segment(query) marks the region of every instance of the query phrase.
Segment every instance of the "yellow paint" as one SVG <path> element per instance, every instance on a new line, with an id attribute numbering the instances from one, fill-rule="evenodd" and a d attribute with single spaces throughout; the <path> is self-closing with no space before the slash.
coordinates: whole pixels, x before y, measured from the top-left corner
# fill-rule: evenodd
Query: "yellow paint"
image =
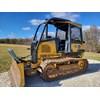
<path id="1" fill-rule="evenodd" d="M 58 23 L 63 23 L 61 24 L 66 23 L 67 25 L 67 23 L 71 24 L 80 28 L 82 28 L 82 25 L 80 24 L 69 21 L 58 21 Z"/>
<path id="2" fill-rule="evenodd" d="M 34 68 L 36 68 L 40 65 L 41 61 L 42 60 L 37 60 L 39 61 L 35 64 L 31 63 L 31 67 Z"/>
<path id="3" fill-rule="evenodd" d="M 41 42 L 38 49 L 38 58 L 41 58 L 41 55 L 56 55 L 56 45 L 55 40 L 53 41 Z M 42 52 L 42 49 L 46 49 L 47 48 L 42 48 L 44 45 L 50 47 L 50 52 Z"/>
<path id="4" fill-rule="evenodd" d="M 80 28 L 82 28 L 82 25 L 77 23 L 71 22 L 67 22 L 69 23 Z"/>
<path id="5" fill-rule="evenodd" d="M 80 69 L 83 69 L 84 65 L 84 61 L 82 60 L 81 59 L 78 63 L 78 64 L 80 67 Z"/>
<path id="6" fill-rule="evenodd" d="M 42 58 L 52 58 L 53 59 L 53 58 L 56 58 L 61 56 L 61 53 L 58 53 L 56 52 L 56 44 L 55 41 L 46 41 L 46 42 L 41 42 L 38 49 L 38 60 L 36 64 L 31 63 L 32 68 L 37 68 L 42 63 Z M 78 52 L 78 50 L 84 50 L 84 44 L 80 44 L 80 43 L 79 44 L 78 43 L 71 43 L 71 48 L 73 50 L 73 52 Z M 42 49 L 46 49 L 46 46 L 48 46 L 49 47 L 49 52 L 45 52 L 45 50 L 42 50 Z M 81 53 L 79 56 L 81 57 L 83 57 L 84 53 Z M 56 64 L 54 64 L 54 66 L 56 68 Z M 42 48 L 44 46 L 45 48 Z M 80 46 L 80 48 L 77 47 Z M 67 63 L 70 64 L 70 62 Z M 67 55 L 65 57 L 67 57 Z M 53 75 L 52 77 L 54 77 Z M 45 46 L 44 45 L 45 45 Z"/>
<path id="7" fill-rule="evenodd" d="M 73 43 L 71 45 L 71 50 L 72 48 L 73 52 L 78 52 L 78 50 L 84 50 L 84 45 L 83 44 Z M 80 46 L 80 48 L 77 47 Z"/>
<path id="8" fill-rule="evenodd" d="M 19 63 L 18 65 L 21 75 L 21 82 L 20 86 L 24 86 L 25 85 L 25 81 L 24 70 L 24 63 Z"/>
<path id="9" fill-rule="evenodd" d="M 82 53 L 78 56 L 82 58 L 84 55 L 84 53 Z"/>
<path id="10" fill-rule="evenodd" d="M 31 63 L 33 64 L 31 64 L 32 68 L 37 68 L 40 64 L 42 62 L 42 58 L 51 58 L 49 57 L 54 58 L 56 58 L 62 54 L 56 52 L 56 45 L 55 41 L 56 40 L 52 41 L 41 42 L 38 49 L 38 62 L 35 64 Z M 50 52 L 45 52 L 41 49 L 47 49 L 42 47 L 45 45 L 45 48 L 47 45 L 50 49 Z"/>

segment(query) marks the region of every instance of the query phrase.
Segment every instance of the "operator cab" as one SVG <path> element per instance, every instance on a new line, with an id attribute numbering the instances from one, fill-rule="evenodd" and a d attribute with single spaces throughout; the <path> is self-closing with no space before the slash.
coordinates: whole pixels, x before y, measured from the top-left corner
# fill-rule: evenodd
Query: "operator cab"
<path id="1" fill-rule="evenodd" d="M 83 43 L 82 34 L 82 29 L 80 24 L 75 24 L 77 23 L 72 22 L 69 20 L 58 18 L 52 18 L 49 20 L 47 20 L 43 23 L 39 25 L 36 31 L 32 42 L 31 51 L 32 53 L 30 54 L 34 55 L 32 57 L 37 55 L 36 54 L 36 53 L 40 43 L 44 41 L 54 41 L 55 39 L 56 44 L 56 48 L 57 52 L 71 53 L 72 51 L 71 47 L 71 43 Z M 37 58 L 35 56 L 34 60 Z"/>
<path id="2" fill-rule="evenodd" d="M 70 45 L 71 41 L 73 43 L 74 41 L 74 43 L 78 42 L 82 42 L 82 31 L 80 26 L 79 28 L 80 24 L 77 24 L 72 22 L 68 20 L 57 18 L 52 18 L 52 19 L 39 25 L 36 32 L 34 37 L 33 42 L 36 42 L 37 45 L 38 43 L 37 48 L 39 44 L 39 43 L 43 41 L 48 41 L 53 40 L 57 41 L 57 51 L 64 52 L 65 50 L 70 52 L 71 50 L 68 50 L 68 48 L 70 49 L 70 47 L 67 46 Z"/>

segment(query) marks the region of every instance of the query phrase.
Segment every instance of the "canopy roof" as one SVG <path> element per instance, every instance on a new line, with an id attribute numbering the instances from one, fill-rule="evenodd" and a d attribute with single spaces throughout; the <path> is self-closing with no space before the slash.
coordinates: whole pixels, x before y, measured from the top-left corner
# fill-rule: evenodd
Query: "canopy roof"
<path id="1" fill-rule="evenodd" d="M 51 24 L 60 29 L 65 30 L 66 30 L 67 25 L 70 24 L 77 27 L 82 28 L 82 25 L 74 22 L 71 22 L 70 20 L 59 18 L 52 18 L 48 20 L 47 23 L 50 24 Z"/>

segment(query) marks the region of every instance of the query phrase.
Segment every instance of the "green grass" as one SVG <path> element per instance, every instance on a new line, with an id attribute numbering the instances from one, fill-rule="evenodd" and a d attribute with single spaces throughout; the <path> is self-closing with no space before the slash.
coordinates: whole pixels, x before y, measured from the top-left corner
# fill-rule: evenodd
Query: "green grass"
<path id="1" fill-rule="evenodd" d="M 18 57 L 22 57 L 26 56 L 30 54 L 30 51 L 26 49 L 30 46 L 21 45 L 17 45 L 7 44 L 0 44 L 0 73 L 7 71 L 10 67 L 12 63 L 12 60 L 10 55 L 7 50 L 8 48 L 12 48 L 15 52 Z"/>
<path id="2" fill-rule="evenodd" d="M 17 45 L 7 44 L 0 44 L 0 73 L 3 72 L 7 71 L 10 67 L 12 63 L 12 61 L 11 57 L 8 52 L 7 50 L 8 48 L 12 48 L 15 52 L 18 57 L 22 57 L 26 56 L 30 54 L 30 51 L 26 49 L 30 46 L 21 45 Z M 100 54 L 89 52 L 85 52 L 84 57 L 84 58 L 88 59 L 99 60 L 100 62 Z"/>
<path id="3" fill-rule="evenodd" d="M 87 52 L 85 52 L 84 57 L 84 58 L 89 59 L 97 60 L 100 61 L 100 53 Z"/>

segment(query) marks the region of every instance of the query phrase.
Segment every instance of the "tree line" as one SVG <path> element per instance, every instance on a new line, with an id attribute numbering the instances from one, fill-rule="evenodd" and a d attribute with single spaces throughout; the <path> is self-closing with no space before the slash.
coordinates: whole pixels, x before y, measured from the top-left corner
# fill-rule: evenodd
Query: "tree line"
<path id="1" fill-rule="evenodd" d="M 96 27 L 98 26 L 92 25 L 91 27 L 83 31 L 84 38 L 85 44 L 85 50 L 88 52 L 95 52 L 100 53 L 100 28 Z M 33 39 L 27 39 L 29 38 L 23 39 L 15 39 L 17 38 L 13 39 L 5 38 L 7 39 L 0 39 L 0 43 L 11 44 L 17 44 L 26 45 L 30 45 L 31 44 L 31 40 Z"/>
<path id="2" fill-rule="evenodd" d="M 9 44 L 15 44 L 26 45 L 30 45 L 31 43 L 31 39 L 25 38 L 27 39 L 21 39 L 23 38 L 19 39 L 14 38 L 12 39 L 7 38 L 3 39 L 0 39 L 0 43 Z"/>

